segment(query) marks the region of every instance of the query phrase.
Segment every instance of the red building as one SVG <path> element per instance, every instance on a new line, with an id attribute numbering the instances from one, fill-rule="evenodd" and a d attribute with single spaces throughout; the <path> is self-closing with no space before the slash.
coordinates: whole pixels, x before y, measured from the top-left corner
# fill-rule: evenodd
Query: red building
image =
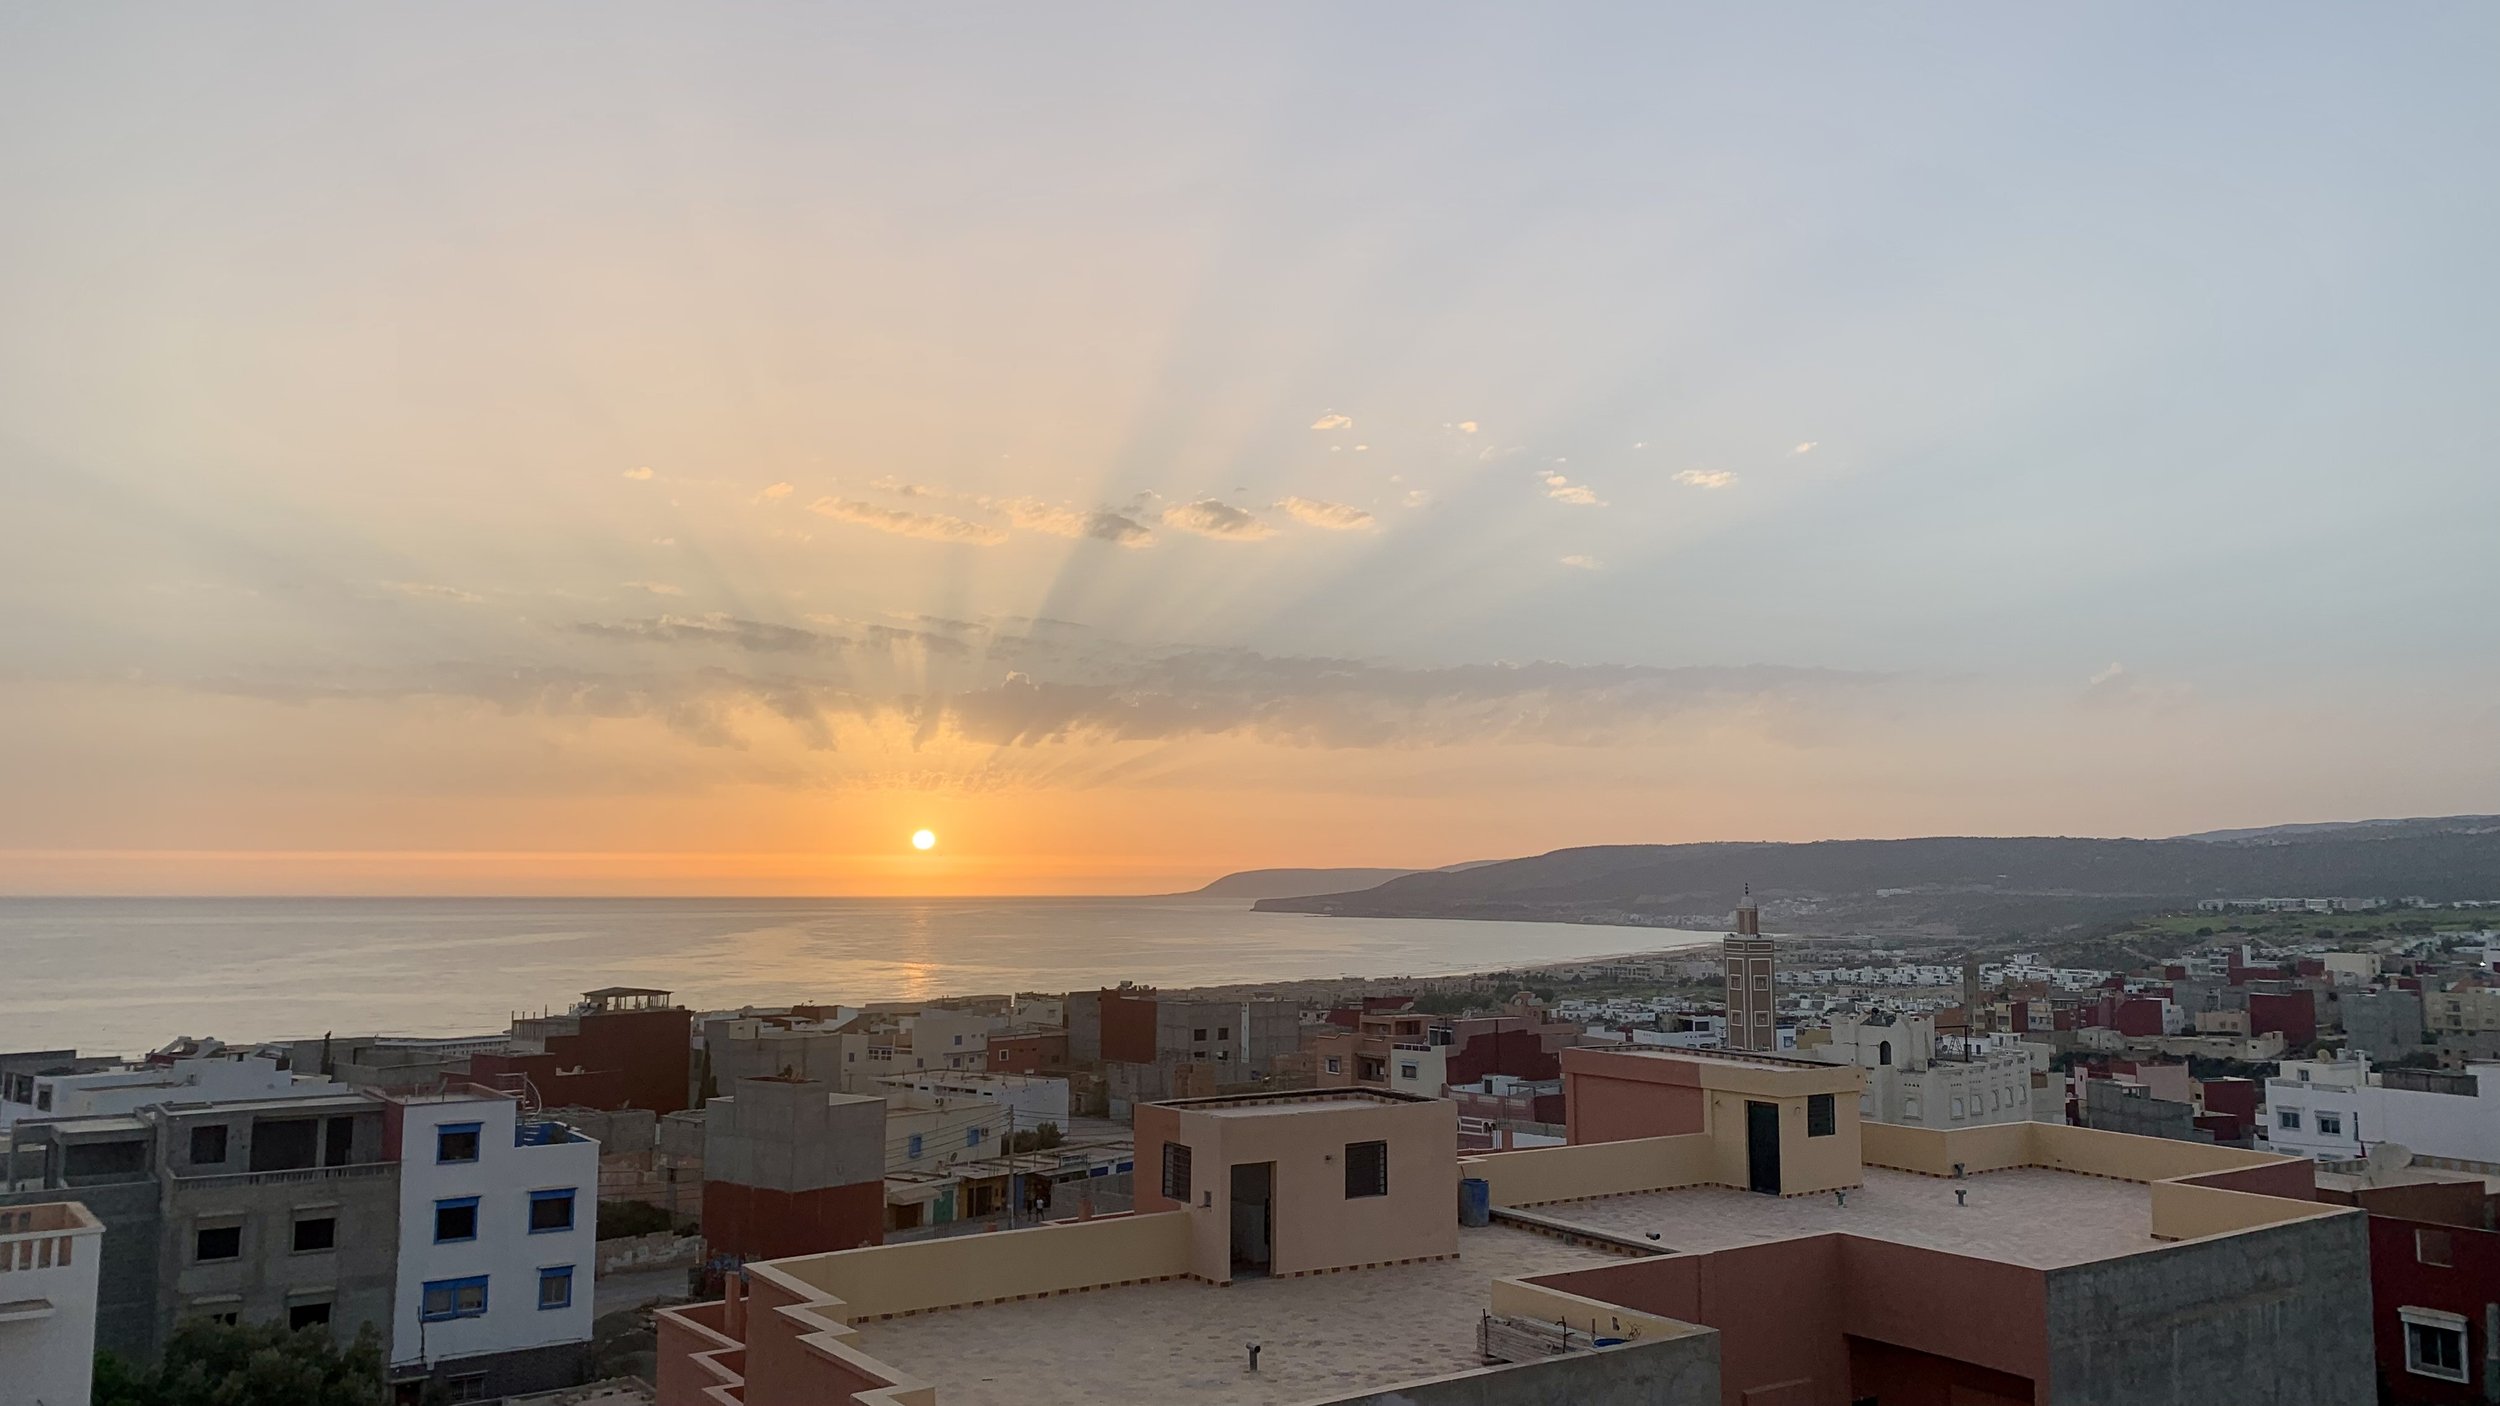
<path id="1" fill-rule="evenodd" d="M 611 1111 L 632 1108 L 667 1114 L 688 1108 L 691 1078 L 690 1012 L 672 1003 L 669 991 L 616 987 L 590 991 L 568 1015 L 518 1018 L 512 1025 L 507 1050 L 471 1056 L 471 1079 L 488 1087 L 511 1088 L 524 1081 L 540 1107 L 588 1107 Z"/>
<path id="2" fill-rule="evenodd" d="M 2281 1033 L 2288 1047 L 2296 1050 L 2313 1043 L 2317 1036 L 2315 998 L 2306 990 L 2284 993 L 2253 992 L 2248 996 L 2251 1033 Z"/>
<path id="3" fill-rule="evenodd" d="M 706 1106 L 702 1229 L 711 1253 L 751 1261 L 881 1244 L 884 1230 L 885 1106 L 881 1098 L 840 1094 L 818 1080 L 776 1077 L 737 1080 L 730 1097 L 710 1100 Z"/>
<path id="4" fill-rule="evenodd" d="M 1010 1034 L 992 1034 L 987 1038 L 988 1061 L 985 1067 L 989 1073 L 1037 1075 L 1047 1070 L 1061 1070 L 1069 1067 L 1068 1039 L 1064 1029 Z"/>
<path id="5" fill-rule="evenodd" d="M 2321 1187 L 2320 1199 L 2361 1206 L 2370 1212 L 2369 1235 L 2375 1345 L 2382 1401 L 2402 1406 L 2460 1406 L 2491 1401 L 2500 1389 L 2500 1231 L 2491 1230 L 2500 1199 L 2485 1193 L 2482 1178 L 2459 1174 L 2455 1180 L 2379 1186 Z"/>

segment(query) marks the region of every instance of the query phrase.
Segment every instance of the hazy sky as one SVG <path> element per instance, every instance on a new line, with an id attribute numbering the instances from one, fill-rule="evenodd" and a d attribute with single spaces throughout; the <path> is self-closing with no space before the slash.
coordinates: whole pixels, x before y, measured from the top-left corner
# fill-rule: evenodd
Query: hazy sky
<path id="1" fill-rule="evenodd" d="M 2500 810 L 2500 10 L 2487 5 L 2113 7 L 807 6 L 9 6 L 0 32 L 0 891 L 1003 892 L 1159 890 L 1254 864 L 1451 862 L 1596 842 L 1962 833 L 2154 833 L 2367 815 Z"/>

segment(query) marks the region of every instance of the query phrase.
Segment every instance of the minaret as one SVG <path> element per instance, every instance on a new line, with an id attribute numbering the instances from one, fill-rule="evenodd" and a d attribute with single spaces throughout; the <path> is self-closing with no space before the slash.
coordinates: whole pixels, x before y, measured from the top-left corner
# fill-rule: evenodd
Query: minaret
<path id="1" fill-rule="evenodd" d="M 1761 935 L 1759 911 L 1747 884 L 1735 915 L 1735 930 L 1723 942 L 1723 972 L 1726 992 L 1727 1028 L 1723 1048 L 1733 1051 L 1770 1053 L 1777 1049 L 1774 941 Z"/>

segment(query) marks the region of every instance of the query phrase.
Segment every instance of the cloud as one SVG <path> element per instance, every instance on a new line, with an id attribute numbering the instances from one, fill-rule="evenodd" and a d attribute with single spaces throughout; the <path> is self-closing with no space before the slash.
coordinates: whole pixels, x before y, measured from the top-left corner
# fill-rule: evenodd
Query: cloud
<path id="1" fill-rule="evenodd" d="M 1697 469 L 1687 469 L 1674 475 L 1674 481 L 1684 485 L 1706 489 L 1718 489 L 1731 485 L 1737 477 L 1733 472 L 1721 470 L 1708 471 Z"/>
<path id="2" fill-rule="evenodd" d="M 1153 532 L 1139 521 L 1110 509 L 1082 510 L 1033 498 L 993 499 L 984 497 L 973 500 L 985 507 L 1003 514 L 1017 527 L 1063 537 L 1098 540 L 1130 547 L 1144 547 L 1153 541 Z"/>
<path id="3" fill-rule="evenodd" d="M 1463 434 L 1473 435 L 1478 432 L 1480 427 L 1478 422 L 1471 420 L 1457 422 L 1456 428 Z"/>
<path id="4" fill-rule="evenodd" d="M 453 587 L 433 583 L 398 581 L 381 583 L 385 588 L 413 598 L 441 600 L 464 604 L 484 604 L 484 597 Z"/>
<path id="5" fill-rule="evenodd" d="M 1374 520 L 1371 513 L 1350 505 L 1290 496 L 1274 505 L 1305 524 L 1330 530 L 1342 531 L 1363 530 L 1373 526 Z"/>
<path id="6" fill-rule="evenodd" d="M 1423 506 L 1431 501 L 1432 496 L 1429 490 L 1421 489 L 1415 489 L 1407 491 L 1403 500 L 1404 505 L 1411 508 Z"/>
<path id="7" fill-rule="evenodd" d="M 669 596 L 681 596 L 685 593 L 682 588 L 674 584 L 655 581 L 630 581 L 620 583 L 620 588 L 642 590 L 654 595 Z"/>
<path id="8" fill-rule="evenodd" d="M 801 628 L 712 613 L 689 616 L 665 614 L 652 619 L 615 622 L 580 622 L 569 627 L 574 633 L 600 639 L 635 643 L 711 645 L 764 654 L 826 654 L 838 652 L 847 642 L 840 638 Z"/>
<path id="9" fill-rule="evenodd" d="M 774 483 L 760 490 L 756 497 L 760 501 L 777 501 L 790 495 L 794 490 L 794 486 L 786 481 Z"/>
<path id="10" fill-rule="evenodd" d="M 1563 473 L 1548 470 L 1538 476 L 1547 487 L 1550 498 L 1573 505 L 1592 506 L 1605 506 L 1592 489 L 1583 484 L 1575 484 Z"/>
<path id="11" fill-rule="evenodd" d="M 2192 684 L 2150 681 L 2130 670 L 2122 663 L 2114 661 L 2089 677 L 2081 698 L 2087 707 L 2098 709 L 2170 708 L 2187 702 L 2195 691 Z"/>
<path id="12" fill-rule="evenodd" d="M 1810 453 L 1818 447 L 1819 441 L 1806 441 L 1798 443 L 1791 451 L 1792 455 L 1804 455 Z"/>
<path id="13" fill-rule="evenodd" d="M 870 487 L 879 491 L 907 497 L 953 497 L 947 491 L 929 486 L 907 482 L 887 474 L 871 481 Z"/>
<path id="14" fill-rule="evenodd" d="M 1310 427 L 1314 430 L 1331 430 L 1351 428 L 1354 422 L 1350 417 L 1339 413 L 1329 412 L 1316 419 Z"/>
<path id="15" fill-rule="evenodd" d="M 1602 563 L 1594 556 L 1583 554 L 1570 554 L 1559 558 L 1560 564 L 1580 570 L 1595 571 L 1602 569 Z"/>
<path id="16" fill-rule="evenodd" d="M 1260 540 L 1273 535 L 1273 529 L 1249 513 L 1214 499 L 1204 499 L 1193 502 L 1174 505 L 1164 510 L 1161 520 L 1165 525 L 1204 536 L 1240 541 Z"/>
<path id="17" fill-rule="evenodd" d="M 1009 538 L 1005 530 L 948 515 L 888 509 L 861 501 L 826 497 L 809 504 L 809 511 L 834 520 L 869 527 L 898 536 L 979 545 L 998 545 Z"/>
<path id="18" fill-rule="evenodd" d="M 645 466 L 633 468 L 625 471 L 622 476 L 628 480 L 639 481 L 648 481 L 654 477 L 654 471 L 650 468 Z"/>

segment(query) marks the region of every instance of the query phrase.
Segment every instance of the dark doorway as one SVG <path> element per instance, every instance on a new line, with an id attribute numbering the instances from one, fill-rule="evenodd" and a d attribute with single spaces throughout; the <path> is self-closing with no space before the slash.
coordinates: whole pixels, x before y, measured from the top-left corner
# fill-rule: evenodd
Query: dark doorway
<path id="1" fill-rule="evenodd" d="M 325 1125 L 324 1166 L 343 1166 L 349 1163 L 353 1147 L 355 1120 L 352 1116 L 339 1116 L 328 1119 Z"/>
<path id="2" fill-rule="evenodd" d="M 1746 1105 L 1750 1184 L 1750 1189 L 1756 1192 L 1773 1195 L 1781 1194 L 1779 1107 L 1775 1103 L 1748 1101 Z"/>
<path id="3" fill-rule="evenodd" d="M 1273 1163 L 1234 1164 L 1230 1174 L 1231 1271 L 1236 1278 L 1268 1273 L 1272 1257 L 1272 1207 Z"/>

